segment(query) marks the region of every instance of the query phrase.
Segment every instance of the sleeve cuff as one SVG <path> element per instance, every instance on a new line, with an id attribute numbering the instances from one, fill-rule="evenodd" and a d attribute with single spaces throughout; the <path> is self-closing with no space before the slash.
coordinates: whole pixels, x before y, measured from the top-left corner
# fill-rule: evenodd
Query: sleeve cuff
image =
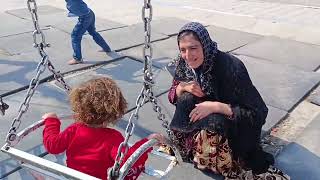
<path id="1" fill-rule="evenodd" d="M 49 117 L 45 119 L 45 121 L 44 119 L 45 125 L 49 125 L 56 124 L 60 125 L 61 123 L 59 119 L 54 117 Z"/>

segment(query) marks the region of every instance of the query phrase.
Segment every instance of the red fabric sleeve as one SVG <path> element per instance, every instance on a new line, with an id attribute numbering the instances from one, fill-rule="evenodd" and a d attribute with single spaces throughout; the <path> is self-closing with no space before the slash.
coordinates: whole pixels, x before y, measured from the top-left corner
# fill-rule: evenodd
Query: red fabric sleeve
<path id="1" fill-rule="evenodd" d="M 47 151 L 52 154 L 58 154 L 63 152 L 66 150 L 74 135 L 75 129 L 77 127 L 70 125 L 67 129 L 60 133 L 60 127 L 61 123 L 59 119 L 50 117 L 45 119 L 45 126 L 43 132 L 43 143 Z"/>
<path id="2" fill-rule="evenodd" d="M 180 82 L 181 81 L 173 80 L 172 85 L 170 89 L 168 94 L 168 98 L 170 103 L 175 104 L 177 99 L 176 89 Z"/>

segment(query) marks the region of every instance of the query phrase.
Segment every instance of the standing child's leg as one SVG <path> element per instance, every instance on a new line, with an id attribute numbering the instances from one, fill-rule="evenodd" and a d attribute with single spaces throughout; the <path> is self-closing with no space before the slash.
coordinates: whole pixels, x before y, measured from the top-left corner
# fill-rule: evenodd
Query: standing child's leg
<path id="1" fill-rule="evenodd" d="M 71 34 L 72 46 L 74 52 L 73 53 L 73 59 L 68 62 L 69 65 L 75 64 L 82 63 L 81 43 L 82 37 L 87 30 L 88 26 L 89 27 L 91 20 L 92 22 L 92 17 L 89 12 L 89 14 L 81 16 L 78 18 L 78 22 L 75 26 Z"/>
<path id="2" fill-rule="evenodd" d="M 95 15 L 93 11 L 91 10 L 90 9 L 90 14 L 92 14 L 93 18 L 93 19 L 90 24 L 90 25 L 87 30 L 89 34 L 93 37 L 94 41 L 106 52 L 110 52 L 111 50 L 111 48 L 109 46 L 100 34 L 96 31 L 95 24 Z"/>

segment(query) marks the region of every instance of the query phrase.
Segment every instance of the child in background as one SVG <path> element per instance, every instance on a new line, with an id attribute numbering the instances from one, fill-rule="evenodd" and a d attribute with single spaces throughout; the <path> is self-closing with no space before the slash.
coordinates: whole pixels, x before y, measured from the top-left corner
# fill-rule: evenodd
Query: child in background
<path id="1" fill-rule="evenodd" d="M 58 154 L 66 151 L 67 160 L 66 161 L 67 166 L 74 169 L 98 178 L 106 180 L 108 168 L 112 167 L 114 163 L 120 143 L 124 141 L 124 138 L 119 131 L 108 127 L 116 124 L 125 113 L 127 108 L 127 103 L 115 82 L 109 78 L 105 77 L 91 80 L 72 90 L 70 94 L 70 102 L 74 113 L 75 122 L 68 127 L 62 132 L 60 132 L 60 121 L 55 113 L 47 113 L 43 115 L 45 122 L 45 127 L 43 131 L 43 143 L 48 152 L 52 154 Z M 144 165 L 147 158 L 147 153 L 144 153 L 134 165 L 126 177 L 127 180 L 136 179 L 144 169 Z M 143 139 L 134 144 L 128 151 L 124 161 L 138 148 L 149 139 L 156 138 L 161 144 L 165 138 L 160 134 L 152 134 L 147 138 Z"/>
<path id="2" fill-rule="evenodd" d="M 87 5 L 83 0 L 65 0 L 66 2 L 66 6 L 69 12 L 68 15 L 70 17 L 78 17 L 78 21 L 73 30 L 71 34 L 72 45 L 73 51 L 73 59 L 72 59 L 67 63 L 70 65 L 78 64 L 83 62 L 81 48 L 81 42 L 82 38 L 86 31 L 91 35 L 93 39 L 102 49 L 102 51 L 107 52 L 105 53 L 111 52 L 111 50 L 109 46 L 100 34 L 96 31 L 95 22 L 95 15 L 94 13 Z"/>

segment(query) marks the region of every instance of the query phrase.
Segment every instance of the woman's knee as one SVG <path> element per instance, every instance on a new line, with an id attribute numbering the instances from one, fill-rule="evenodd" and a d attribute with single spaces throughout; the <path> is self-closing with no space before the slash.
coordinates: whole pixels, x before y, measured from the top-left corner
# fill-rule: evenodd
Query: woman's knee
<path id="1" fill-rule="evenodd" d="M 188 92 L 184 92 L 177 100 L 177 108 L 181 108 L 185 110 L 190 111 L 195 107 L 195 104 L 199 103 L 198 99 L 199 99 L 198 97 Z"/>

